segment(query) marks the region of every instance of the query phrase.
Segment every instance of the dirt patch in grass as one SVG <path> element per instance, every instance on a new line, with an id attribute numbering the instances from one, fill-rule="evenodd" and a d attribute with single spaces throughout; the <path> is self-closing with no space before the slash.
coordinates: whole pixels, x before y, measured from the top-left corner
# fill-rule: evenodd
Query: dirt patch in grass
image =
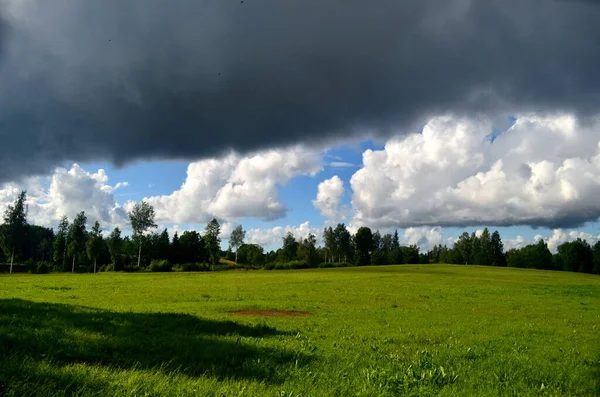
<path id="1" fill-rule="evenodd" d="M 249 316 L 255 316 L 278 317 L 288 316 L 292 317 L 300 317 L 309 316 L 312 314 L 307 312 L 293 311 L 269 310 L 239 310 L 231 312 L 234 314 Z"/>

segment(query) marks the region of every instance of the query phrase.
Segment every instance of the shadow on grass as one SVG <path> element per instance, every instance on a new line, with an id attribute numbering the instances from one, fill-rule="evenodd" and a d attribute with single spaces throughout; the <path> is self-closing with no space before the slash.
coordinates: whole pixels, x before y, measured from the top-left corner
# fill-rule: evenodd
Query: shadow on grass
<path id="1" fill-rule="evenodd" d="M 1 370 L 9 367 L 7 360 L 14 361 L 16 356 L 23 366 L 23 373 L 27 373 L 27 367 L 36 368 L 34 364 L 43 361 L 59 367 L 67 367 L 73 364 L 82 364 L 106 366 L 115 369 L 159 370 L 165 373 L 178 373 L 192 377 L 207 376 L 216 378 L 251 379 L 276 384 L 282 382 L 281 375 L 283 367 L 306 363 L 308 358 L 301 353 L 288 350 L 254 346 L 247 343 L 249 338 L 261 338 L 285 334 L 269 326 L 249 326 L 230 321 L 216 321 L 183 314 L 159 313 L 120 313 L 61 304 L 38 303 L 22 300 L 0 300 L 0 395 L 2 387 L 7 387 L 8 374 Z M 35 376 L 45 377 L 43 373 L 35 374 L 28 373 L 30 382 L 36 382 Z M 20 372 L 16 369 L 9 371 L 14 375 Z M 20 382 L 13 377 L 12 381 Z"/>

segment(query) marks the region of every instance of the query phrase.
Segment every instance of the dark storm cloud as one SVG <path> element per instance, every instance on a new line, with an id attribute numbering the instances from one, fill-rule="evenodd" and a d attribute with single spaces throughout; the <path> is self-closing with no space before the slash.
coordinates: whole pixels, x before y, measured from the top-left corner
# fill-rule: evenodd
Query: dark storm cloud
<path id="1" fill-rule="evenodd" d="M 232 148 L 241 152 L 297 142 L 314 143 L 368 130 L 385 133 L 394 128 L 414 125 L 429 115 L 440 112 L 496 114 L 518 110 L 569 110 L 585 115 L 597 112 L 600 96 L 598 72 L 600 61 L 600 8 L 591 2 L 539 0 L 374 0 L 302 0 L 176 0 L 0 0 L 4 23 L 0 23 L 0 182 L 47 170 L 65 160 L 85 161 L 108 160 L 120 164 L 141 159 L 166 158 L 196 158 L 213 156 Z"/>

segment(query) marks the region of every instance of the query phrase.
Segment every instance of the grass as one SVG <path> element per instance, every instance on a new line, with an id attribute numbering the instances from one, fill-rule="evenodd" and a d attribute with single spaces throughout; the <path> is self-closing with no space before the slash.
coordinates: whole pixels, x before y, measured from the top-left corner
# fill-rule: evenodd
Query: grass
<path id="1" fill-rule="evenodd" d="M 573 273 L 463 266 L 428 265 L 283 271 L 201 273 L 0 275 L 0 396 L 115 396 L 460 396 L 599 396 L 600 390 L 600 277 Z M 244 317 L 230 313 L 236 310 L 286 310 L 311 312 L 311 317 Z"/>

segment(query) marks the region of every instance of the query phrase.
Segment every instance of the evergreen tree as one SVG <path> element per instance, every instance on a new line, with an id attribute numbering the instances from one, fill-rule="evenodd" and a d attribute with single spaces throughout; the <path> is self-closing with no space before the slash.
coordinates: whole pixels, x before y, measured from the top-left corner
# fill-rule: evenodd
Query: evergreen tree
<path id="1" fill-rule="evenodd" d="M 156 241 L 156 259 L 169 260 L 170 256 L 170 247 L 171 245 L 169 235 L 167 229 L 165 228 L 158 237 Z"/>
<path id="2" fill-rule="evenodd" d="M 180 264 L 182 263 L 180 259 L 180 247 L 178 234 L 179 233 L 175 232 L 171 243 L 170 250 L 170 255 L 169 259 L 172 264 Z"/>
<path id="3" fill-rule="evenodd" d="M 504 254 L 504 249 L 500 234 L 496 229 L 491 237 L 491 261 L 493 266 L 506 266 L 506 258 Z"/>

